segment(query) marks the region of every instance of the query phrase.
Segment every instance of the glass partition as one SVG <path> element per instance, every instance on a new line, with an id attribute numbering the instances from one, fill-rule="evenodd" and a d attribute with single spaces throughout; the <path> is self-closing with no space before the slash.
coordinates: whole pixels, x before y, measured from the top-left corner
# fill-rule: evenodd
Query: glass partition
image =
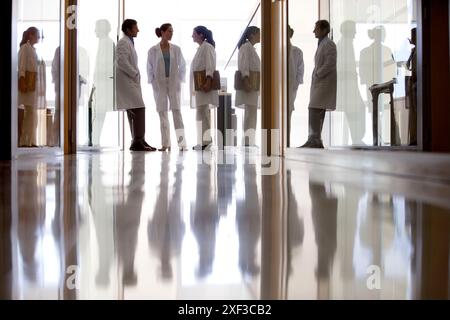
<path id="1" fill-rule="evenodd" d="M 114 57 L 117 40 L 119 12 L 119 1 L 101 0 L 92 1 L 78 0 L 78 7 L 78 86 L 79 94 L 78 99 L 77 138 L 79 149 L 120 149 L 122 138 L 121 113 L 114 112 L 115 102 L 114 69 Z"/>
<path id="2" fill-rule="evenodd" d="M 288 34 L 290 37 L 290 45 L 288 65 L 289 82 L 288 99 L 289 112 L 288 113 L 288 147 L 297 147 L 303 144 L 308 138 L 308 107 L 310 95 L 311 77 L 314 67 L 314 57 L 317 47 L 317 41 L 313 33 L 315 23 L 318 19 L 319 9 L 318 1 L 289 1 L 289 18 L 288 22 L 291 30 Z"/>
<path id="3" fill-rule="evenodd" d="M 412 31 L 416 26 L 416 0 L 359 0 L 357 1 L 330 1 L 330 19 L 333 31 L 333 39 L 337 46 L 338 54 L 338 64 L 337 111 L 331 114 L 330 146 L 358 146 L 371 145 L 384 146 L 417 145 L 417 100 L 415 38 Z"/>
<path id="4" fill-rule="evenodd" d="M 149 49 L 160 41 L 155 34 L 155 29 L 165 23 L 171 23 L 174 30 L 172 42 L 180 47 L 186 62 L 186 82 L 182 85 L 181 98 L 181 111 L 186 131 L 187 144 L 191 146 L 196 144 L 196 111 L 190 108 L 190 95 L 189 84 L 190 66 L 198 46 L 192 39 L 193 28 L 202 24 L 212 31 L 216 45 L 217 69 L 220 73 L 222 85 L 222 95 L 231 94 L 231 104 L 237 124 L 237 144 L 241 145 L 243 133 L 244 110 L 235 107 L 234 75 L 238 67 L 238 50 L 234 53 L 227 68 L 225 67 L 240 38 L 259 3 L 257 0 L 207 1 L 203 0 L 187 1 L 169 0 L 164 2 L 166 10 L 154 10 L 154 3 L 144 0 L 126 0 L 125 5 L 125 17 L 137 20 L 140 31 L 136 39 L 135 44 L 139 59 L 139 67 L 142 78 L 141 82 L 144 100 L 147 108 L 146 115 L 146 134 L 149 144 L 157 146 L 161 143 L 160 124 L 151 85 L 147 81 L 147 58 Z M 259 108 L 257 112 L 256 137 L 256 144 L 259 145 L 261 115 Z M 260 27 L 260 10 L 253 20 L 252 25 Z M 126 142 L 131 140 L 129 130 L 125 130 Z M 171 134 L 172 146 L 177 144 L 175 134 Z M 212 118 L 218 119 L 217 109 L 213 109 Z M 255 48 L 260 58 L 260 45 L 256 44 Z M 217 127 L 217 121 L 212 121 L 213 129 Z M 217 145 L 217 137 L 213 138 Z"/>

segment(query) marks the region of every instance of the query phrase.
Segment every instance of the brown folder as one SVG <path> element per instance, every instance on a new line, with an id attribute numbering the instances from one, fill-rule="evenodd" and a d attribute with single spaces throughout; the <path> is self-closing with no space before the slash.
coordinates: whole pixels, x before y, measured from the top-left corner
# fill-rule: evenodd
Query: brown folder
<path id="1" fill-rule="evenodd" d="M 202 91 L 203 86 L 206 81 L 206 71 L 196 71 L 192 74 L 194 74 L 194 81 L 195 91 Z M 220 90 L 221 86 L 220 85 L 220 74 L 218 71 L 214 71 L 213 76 L 211 90 Z"/>
<path id="2" fill-rule="evenodd" d="M 250 71 L 249 81 L 250 83 L 250 87 L 252 91 L 259 91 L 260 89 L 260 72 L 254 71 Z M 244 83 L 242 75 L 240 71 L 236 71 L 235 76 L 235 90 L 241 91 L 246 89 L 245 88 Z"/>

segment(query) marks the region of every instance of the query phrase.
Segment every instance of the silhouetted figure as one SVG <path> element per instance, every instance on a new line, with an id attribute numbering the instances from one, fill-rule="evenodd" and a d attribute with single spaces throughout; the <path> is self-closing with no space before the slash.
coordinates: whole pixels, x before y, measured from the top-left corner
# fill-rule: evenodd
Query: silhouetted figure
<path id="1" fill-rule="evenodd" d="M 407 96 L 409 109 L 409 124 L 408 131 L 409 141 L 409 145 L 417 145 L 417 59 L 416 40 L 417 38 L 416 33 L 416 28 L 411 29 L 411 36 L 410 43 L 414 46 L 411 51 L 411 54 L 407 62 L 407 67 L 411 72 L 411 76 L 409 80 L 407 88 L 408 92 Z"/>
<path id="2" fill-rule="evenodd" d="M 346 120 L 350 130 L 353 145 L 364 145 L 363 139 L 365 134 L 366 124 L 366 119 L 365 106 L 359 90 L 357 68 L 354 46 L 354 41 L 356 33 L 356 25 L 354 21 L 346 21 L 341 24 L 341 38 L 337 44 L 338 59 L 337 66 L 338 85 L 337 88 L 337 108 L 344 112 Z"/>
<path id="3" fill-rule="evenodd" d="M 314 32 L 315 36 L 318 40 L 318 46 L 315 57 L 315 67 L 312 76 L 309 109 L 309 136 L 307 142 L 300 148 L 317 148 L 322 149 L 324 148 L 321 135 L 325 118 L 326 111 L 334 111 L 336 107 L 337 75 L 336 65 L 337 63 L 337 52 L 336 45 L 328 36 L 331 30 L 329 22 L 325 20 L 320 20 L 316 22 Z"/>
<path id="4" fill-rule="evenodd" d="M 111 25 L 108 20 L 98 20 L 96 23 L 95 32 L 98 39 L 98 45 L 93 83 L 95 87 L 95 105 L 93 115 L 93 130 L 92 135 L 93 145 L 96 146 L 100 145 L 100 139 L 107 112 L 114 110 L 114 65 L 115 43 L 110 37 Z"/>
<path id="5" fill-rule="evenodd" d="M 382 26 L 378 26 L 368 31 L 368 37 L 374 41 L 369 47 L 363 49 L 360 54 L 359 70 L 360 74 L 360 83 L 366 86 L 367 94 L 367 102 L 370 113 L 372 111 L 372 96 L 369 89 L 372 85 L 385 83 L 390 81 L 394 78 L 396 78 L 397 73 L 396 64 L 391 49 L 383 44 L 386 37 L 386 29 Z M 378 110 L 381 111 L 385 109 L 380 107 L 385 105 L 384 97 L 379 100 L 379 105 Z"/>
<path id="6" fill-rule="evenodd" d="M 304 83 L 304 64 L 303 53 L 301 49 L 291 44 L 291 40 L 294 34 L 294 31 L 289 25 L 288 30 L 289 40 L 288 44 L 289 52 L 289 68 L 288 72 L 289 76 L 289 89 L 288 93 L 289 97 L 288 130 L 288 139 L 290 142 L 290 134 L 292 127 L 291 118 L 292 120 L 292 114 L 295 109 L 295 102 L 297 97 L 297 93 L 300 85 Z"/>

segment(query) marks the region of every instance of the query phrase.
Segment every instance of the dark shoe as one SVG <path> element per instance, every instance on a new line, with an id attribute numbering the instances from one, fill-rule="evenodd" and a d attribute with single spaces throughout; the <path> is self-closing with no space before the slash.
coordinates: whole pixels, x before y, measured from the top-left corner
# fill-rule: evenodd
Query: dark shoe
<path id="1" fill-rule="evenodd" d="M 130 147 L 130 151 L 145 152 L 152 152 L 156 151 L 156 149 L 151 147 L 146 146 L 142 143 L 138 143 L 140 144 L 132 144 Z"/>
<path id="2" fill-rule="evenodd" d="M 144 140 L 143 142 L 144 146 L 149 147 L 147 148 L 153 149 L 150 151 L 156 151 L 157 149 L 151 146 Z"/>
<path id="3" fill-rule="evenodd" d="M 305 144 L 297 148 L 311 148 L 311 147 L 313 144 L 312 140 L 309 139 Z"/>
<path id="4" fill-rule="evenodd" d="M 298 148 L 309 148 L 324 149 L 323 143 L 321 139 L 309 139 L 305 144 Z"/>

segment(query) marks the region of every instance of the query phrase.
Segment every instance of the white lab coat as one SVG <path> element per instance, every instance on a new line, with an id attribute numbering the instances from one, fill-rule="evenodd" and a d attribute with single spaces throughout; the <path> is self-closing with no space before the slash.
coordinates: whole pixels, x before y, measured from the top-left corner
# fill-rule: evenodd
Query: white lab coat
<path id="1" fill-rule="evenodd" d="M 179 110 L 181 105 L 181 83 L 185 82 L 186 68 L 186 64 L 180 48 L 176 45 L 170 44 L 170 73 L 168 81 L 167 80 L 165 70 L 165 63 L 160 45 L 160 42 L 148 51 L 147 67 L 148 83 L 152 84 L 155 101 L 158 112 L 168 111 L 168 100 L 170 101 L 170 110 Z"/>
<path id="2" fill-rule="evenodd" d="M 23 93 L 19 91 L 18 100 L 19 105 L 29 106 L 38 109 L 46 109 L 46 67 L 43 60 L 39 60 L 35 48 L 28 42 L 21 46 L 19 51 L 18 70 L 18 77 L 25 77 L 27 71 L 30 72 L 37 73 L 35 91 Z"/>
<path id="3" fill-rule="evenodd" d="M 303 53 L 301 49 L 295 46 L 291 46 L 289 54 L 289 110 L 291 111 L 295 110 L 295 102 L 299 85 L 304 83 L 304 64 Z"/>
<path id="4" fill-rule="evenodd" d="M 243 44 L 239 50 L 238 59 L 238 69 L 241 73 L 242 77 L 249 77 L 250 71 L 259 72 L 261 71 L 261 62 L 259 57 L 254 47 L 248 40 L 245 44 Z M 255 91 L 247 92 L 243 90 L 237 90 L 236 93 L 236 98 L 235 103 L 236 107 L 242 108 L 246 106 L 257 107 L 260 105 L 259 101 L 260 91 Z"/>
<path id="5" fill-rule="evenodd" d="M 309 108 L 328 110 L 332 111 L 336 109 L 337 79 L 337 50 L 336 46 L 332 40 L 327 37 L 322 40 L 315 55 L 315 66 L 312 77 L 310 100 Z"/>
<path id="6" fill-rule="evenodd" d="M 206 70 L 206 76 L 212 77 L 214 72 L 216 69 L 216 52 L 214 47 L 205 40 L 198 48 L 193 60 L 191 64 L 190 81 L 191 97 L 191 108 L 195 108 L 203 106 L 217 107 L 219 103 L 218 92 L 217 90 L 211 90 L 210 92 L 206 93 L 202 91 L 195 91 L 194 81 L 193 74 L 194 71 L 202 71 Z"/>
<path id="7" fill-rule="evenodd" d="M 131 40 L 128 36 L 124 36 L 117 44 L 116 55 L 116 101 L 117 103 L 116 110 L 125 110 L 139 108 L 146 108 L 143 100 L 140 81 L 141 77 L 138 67 L 138 57 L 133 44 Z"/>

